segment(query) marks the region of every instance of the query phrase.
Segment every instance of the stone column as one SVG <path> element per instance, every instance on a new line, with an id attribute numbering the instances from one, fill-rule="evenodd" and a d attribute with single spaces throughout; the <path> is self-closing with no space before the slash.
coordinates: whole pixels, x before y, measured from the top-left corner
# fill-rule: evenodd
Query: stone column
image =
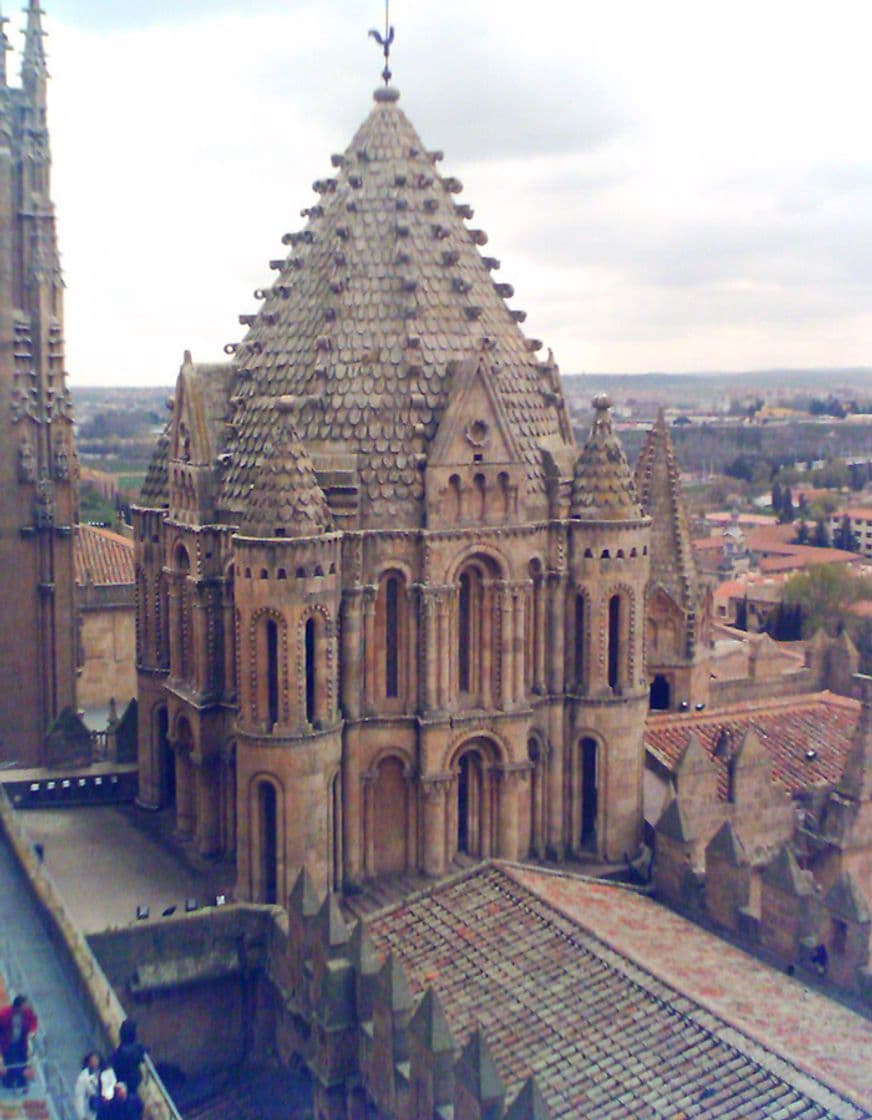
<path id="1" fill-rule="evenodd" d="M 194 768 L 194 775 L 196 782 L 196 841 L 199 855 L 208 856 L 216 854 L 220 849 L 220 805 L 218 793 L 218 776 L 216 760 L 209 760 Z"/>
<path id="2" fill-rule="evenodd" d="M 344 872 L 345 882 L 357 883 L 361 877 L 363 857 L 361 787 L 359 749 L 359 729 L 357 725 L 346 726 L 344 748 L 342 758 L 342 810 Z"/>
<path id="3" fill-rule="evenodd" d="M 418 634 L 417 597 L 414 587 L 410 585 L 407 589 L 406 608 L 406 617 L 408 625 L 406 646 L 400 666 L 400 680 L 403 705 L 406 712 L 418 708 Z"/>
<path id="4" fill-rule="evenodd" d="M 532 595 L 532 615 L 534 662 L 533 673 L 534 691 L 538 694 L 544 693 L 546 677 L 545 670 L 545 632 L 546 628 L 544 604 L 544 581 L 540 578 L 534 583 Z"/>
<path id="5" fill-rule="evenodd" d="M 360 644 L 361 634 L 362 594 L 360 588 L 353 588 L 345 591 L 342 602 L 342 644 L 341 675 L 341 701 L 345 720 L 357 720 L 361 713 L 361 651 Z"/>
<path id="6" fill-rule="evenodd" d="M 515 585 L 513 596 L 514 610 L 513 654 L 514 670 L 514 703 L 523 703 L 526 699 L 525 679 L 526 681 L 525 666 L 526 638 L 525 629 L 525 604 L 528 591 L 528 585 L 524 584 Z"/>
<path id="7" fill-rule="evenodd" d="M 168 574 L 168 602 L 169 612 L 168 627 L 170 667 L 170 678 L 178 680 L 182 653 L 179 641 L 180 630 L 181 592 L 180 581 L 185 578 L 176 574 Z"/>
<path id="8" fill-rule="evenodd" d="M 224 663 L 224 678 L 223 691 L 228 698 L 235 698 L 237 690 L 235 658 L 236 650 L 236 634 L 232 586 L 226 580 L 222 592 L 222 612 L 224 639 L 223 645 Z"/>
<path id="9" fill-rule="evenodd" d="M 565 657 L 565 576 L 555 572 L 548 572 L 548 624 L 546 630 L 546 641 L 550 656 L 548 666 L 548 690 L 552 695 L 562 694 L 564 685 Z"/>
<path id="10" fill-rule="evenodd" d="M 436 710 L 438 703 L 438 630 L 437 624 L 438 606 L 437 596 L 433 588 L 421 587 L 420 595 L 423 630 L 421 665 L 423 679 L 422 698 L 422 706 L 425 713 Z"/>
<path id="11" fill-rule="evenodd" d="M 375 787 L 376 775 L 368 773 L 362 776 L 360 788 L 362 789 L 364 821 L 364 837 L 363 870 L 364 875 L 370 877 L 375 876 L 375 829 L 377 825 L 375 818 Z"/>
<path id="12" fill-rule="evenodd" d="M 493 708 L 493 644 L 496 637 L 497 621 L 494 592 L 495 586 L 494 581 L 483 581 L 482 593 L 480 639 L 480 697 L 481 707 L 487 710 Z"/>
<path id="13" fill-rule="evenodd" d="M 438 703 L 439 709 L 444 711 L 450 704 L 450 641 L 449 637 L 450 607 L 451 606 L 447 589 L 442 589 L 439 594 L 437 603 L 438 617 L 438 641 L 435 654 L 438 664 Z"/>
<path id="14" fill-rule="evenodd" d="M 192 601 L 191 670 L 192 685 L 195 692 L 202 693 L 210 691 L 209 657 L 207 647 L 208 623 L 208 605 L 204 598 L 208 591 L 199 583 L 191 586 Z"/>
<path id="15" fill-rule="evenodd" d="M 500 625 L 500 706 L 502 710 L 507 710 L 512 706 L 514 697 L 513 628 L 512 591 L 509 584 L 501 581 L 497 585 Z"/>
<path id="16" fill-rule="evenodd" d="M 451 779 L 441 775 L 437 777 L 425 777 L 421 779 L 420 785 L 423 803 L 423 824 L 424 846 L 422 862 L 424 873 L 429 876 L 438 877 L 445 873 L 446 865 L 446 842 L 445 829 L 446 807 L 446 795 Z"/>
<path id="17" fill-rule="evenodd" d="M 175 760 L 176 782 L 176 831 L 181 836 L 186 837 L 191 835 L 194 825 L 194 801 L 195 793 L 193 781 L 192 765 L 189 752 L 176 747 Z"/>
<path id="18" fill-rule="evenodd" d="M 517 798 L 519 773 L 515 770 L 500 766 L 496 771 L 498 786 L 498 814 L 497 855 L 501 858 L 514 860 L 518 858 L 518 809 Z"/>

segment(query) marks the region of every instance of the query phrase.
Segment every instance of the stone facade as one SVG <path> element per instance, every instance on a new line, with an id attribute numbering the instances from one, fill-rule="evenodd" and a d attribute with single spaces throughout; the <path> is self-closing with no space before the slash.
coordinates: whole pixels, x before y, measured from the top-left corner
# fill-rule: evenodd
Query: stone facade
<path id="1" fill-rule="evenodd" d="M 113 532 L 88 525 L 77 525 L 76 530 L 75 558 L 77 601 L 79 616 L 79 671 L 76 700 L 82 710 L 108 708 L 112 701 L 122 710 L 136 694 L 135 633 L 136 628 L 133 541 Z"/>
<path id="2" fill-rule="evenodd" d="M 4 586 L 0 640 L 0 672 L 6 685 L 0 694 L 0 760 L 34 766 L 46 762 L 45 739 L 47 729 L 65 709 L 75 710 L 76 643 L 74 597 L 73 526 L 75 521 L 77 464 L 73 442 L 72 413 L 64 366 L 63 288 L 51 198 L 49 137 L 46 120 L 47 73 L 40 13 L 36 0 L 29 0 L 21 88 L 10 87 L 6 71 L 7 36 L 0 36 L 0 218 L 5 232 L 0 244 L 0 408 L 4 435 L 0 455 L 0 562 Z"/>
<path id="3" fill-rule="evenodd" d="M 491 279 L 500 262 L 478 254 L 486 234 L 467 226 L 470 207 L 454 202 L 458 180 L 442 176 L 389 90 L 379 90 L 373 110 L 344 154 L 333 157 L 336 175 L 314 184 L 320 196 L 303 231 L 287 235 L 288 256 L 272 263 L 278 275 L 257 314 L 240 317 L 249 331 L 226 365 L 182 364 L 167 432 L 159 442 L 135 517 L 141 803 L 154 808 L 175 801 L 178 827 L 204 854 L 236 851 L 239 895 L 255 900 L 284 899 L 296 870 L 305 865 L 321 890 L 412 869 L 439 876 L 458 854 L 562 857 L 585 850 L 615 862 L 636 851 L 641 839 L 642 735 L 650 693 L 643 651 L 651 521 L 642 511 L 604 399 L 597 400 L 591 436 L 581 452 L 575 447 L 554 361 L 518 329 L 524 314 L 507 308 L 512 286 Z"/>

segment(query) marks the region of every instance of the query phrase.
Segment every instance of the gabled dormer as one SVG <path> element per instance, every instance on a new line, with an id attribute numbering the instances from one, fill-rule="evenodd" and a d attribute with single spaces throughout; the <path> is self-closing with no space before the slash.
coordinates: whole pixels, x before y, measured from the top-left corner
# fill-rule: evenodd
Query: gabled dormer
<path id="1" fill-rule="evenodd" d="M 186 351 L 176 384 L 172 407 L 172 418 L 169 428 L 168 471 L 170 511 L 175 519 L 191 523 L 203 523 L 213 520 L 215 497 L 220 479 L 221 460 L 226 434 L 227 394 L 232 368 L 229 364 L 205 365 L 193 363 L 190 352 Z"/>
<path id="2" fill-rule="evenodd" d="M 513 431 L 495 383 L 497 374 L 484 351 L 476 358 L 457 363 L 451 381 L 448 402 L 429 450 L 425 477 L 427 526 L 431 528 L 464 525 L 497 525 L 514 522 L 525 516 L 526 470 L 520 443 Z"/>

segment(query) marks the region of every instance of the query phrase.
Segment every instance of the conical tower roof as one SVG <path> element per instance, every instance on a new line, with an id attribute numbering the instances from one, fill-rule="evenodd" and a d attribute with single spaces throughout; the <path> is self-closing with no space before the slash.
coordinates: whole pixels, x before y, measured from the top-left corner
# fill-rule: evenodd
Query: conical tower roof
<path id="1" fill-rule="evenodd" d="M 283 417 L 274 427 L 257 460 L 257 467 L 246 505 L 246 512 L 239 529 L 243 536 L 271 538 L 315 536 L 332 528 L 332 517 L 325 496 L 316 479 L 311 459 L 303 448 L 290 422 Z"/>
<path id="2" fill-rule="evenodd" d="M 687 512 L 681 489 L 679 465 L 661 408 L 654 426 L 648 432 L 635 468 L 635 485 L 643 511 L 652 518 L 650 553 L 650 580 L 652 586 L 661 585 L 677 604 L 686 608 L 695 607 L 698 597 L 698 581 Z"/>
<path id="3" fill-rule="evenodd" d="M 610 412 L 611 402 L 606 394 L 598 394 L 593 401 L 595 415 L 590 434 L 576 462 L 572 490 L 571 517 L 583 520 L 635 520 L 642 516 L 631 471 L 622 447 L 613 427 Z"/>
<path id="4" fill-rule="evenodd" d="M 288 408 L 301 441 L 317 455 L 353 458 L 363 498 L 364 525 L 422 524 L 423 473 L 419 456 L 433 437 L 446 402 L 453 366 L 488 348 L 490 374 L 526 463 L 531 495 L 546 504 L 541 447 L 572 446 L 572 437 L 554 365 L 537 359 L 538 343 L 526 340 L 517 324 L 522 314 L 508 309 L 511 285 L 495 283 L 490 272 L 500 263 L 478 253 L 487 236 L 465 224 L 472 211 L 453 200 L 461 184 L 436 172 L 437 155 L 428 152 L 398 104 L 396 89 L 377 90 L 373 109 L 342 156 L 333 156 L 335 174 L 313 184 L 321 200 L 302 212 L 309 219 L 302 232 L 286 235 L 288 258 L 271 262 L 278 275 L 256 316 L 242 318 L 251 328 L 233 355 L 237 372 L 232 396 L 231 439 L 220 504 L 225 520 L 240 523 L 265 445 L 274 441 L 278 399 Z"/>

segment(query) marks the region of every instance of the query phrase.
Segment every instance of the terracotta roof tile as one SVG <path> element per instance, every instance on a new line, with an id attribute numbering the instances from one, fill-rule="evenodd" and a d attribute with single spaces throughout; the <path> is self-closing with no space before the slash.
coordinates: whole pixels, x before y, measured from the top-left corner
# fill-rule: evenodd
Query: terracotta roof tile
<path id="1" fill-rule="evenodd" d="M 786 1073 L 793 1069 L 775 1060 L 758 1061 L 761 1052 L 739 1031 L 607 945 L 497 866 L 484 865 L 470 874 L 443 883 L 371 918 L 367 924 L 378 952 L 400 957 L 414 995 L 433 986 L 459 1049 L 465 1046 L 480 1026 L 511 1101 L 533 1072 L 553 1118 L 583 1117 L 593 1120 L 631 1116 L 648 1120 L 682 1110 L 697 1117 L 800 1115 L 819 1118 L 835 1115 L 810 1095 L 810 1078 L 803 1078 L 807 1092 L 794 1087 Z M 841 1115 L 857 1115 L 846 1101 Z"/>
<path id="2" fill-rule="evenodd" d="M 837 784 L 843 772 L 860 712 L 859 701 L 824 692 L 760 704 L 744 704 L 711 712 L 649 715 L 645 735 L 646 748 L 670 770 L 674 769 L 692 732 L 696 733 L 703 748 L 711 757 L 718 771 L 720 796 L 727 799 L 727 757 L 738 747 L 747 731 L 754 727 L 771 760 L 773 778 L 792 794 L 804 789 Z M 715 753 L 718 743 L 729 742 L 732 751 Z M 809 750 L 816 752 L 813 758 L 806 757 Z"/>
<path id="3" fill-rule="evenodd" d="M 132 540 L 108 530 L 80 523 L 76 527 L 74 555 L 76 585 L 83 586 L 88 583 L 99 586 L 134 585 L 134 545 Z"/>

